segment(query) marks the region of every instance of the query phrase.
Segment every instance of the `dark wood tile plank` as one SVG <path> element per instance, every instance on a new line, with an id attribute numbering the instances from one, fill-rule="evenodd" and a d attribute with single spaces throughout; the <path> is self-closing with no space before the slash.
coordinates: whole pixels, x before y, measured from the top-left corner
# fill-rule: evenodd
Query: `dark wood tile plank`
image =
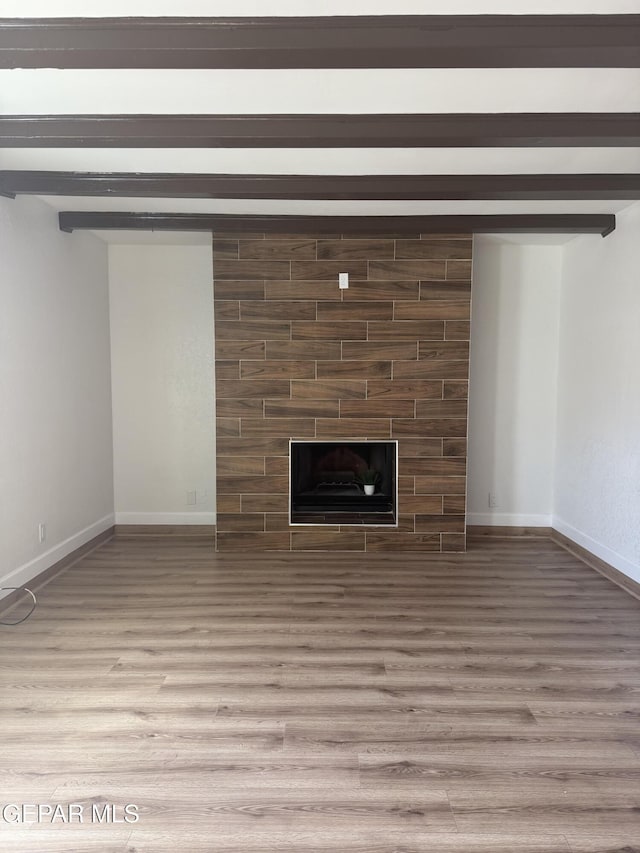
<path id="1" fill-rule="evenodd" d="M 243 398 L 290 397 L 290 381 L 278 379 L 242 379 L 240 380 L 219 380 L 216 384 L 216 393 L 219 398 Z"/>
<path id="2" fill-rule="evenodd" d="M 230 456 L 220 456 L 217 462 L 217 466 L 216 470 L 218 475 L 242 475 L 246 474 L 263 476 L 265 473 L 265 462 L 264 457 Z"/>
<path id="3" fill-rule="evenodd" d="M 327 300 L 342 301 L 342 292 L 338 286 L 337 276 L 328 281 L 304 280 L 267 281 L 264 285 L 264 292 L 266 300 L 304 300 L 323 301 Z"/>
<path id="4" fill-rule="evenodd" d="M 265 400 L 265 418 L 339 418 L 339 401 L 316 398 L 309 399 L 269 400 Z"/>
<path id="5" fill-rule="evenodd" d="M 217 449 L 219 454 L 242 455 L 281 455 L 288 454 L 289 450 L 288 439 L 284 437 L 261 437 L 263 438 L 251 437 L 232 438 L 217 436 Z"/>
<path id="6" fill-rule="evenodd" d="M 439 280 L 445 278 L 446 262 L 442 260 L 396 260 L 392 261 L 370 261 L 369 266 L 369 278 L 375 280 L 403 280 L 426 280 L 435 279 Z"/>
<path id="7" fill-rule="evenodd" d="M 367 384 L 362 380 L 338 379 L 334 380 L 324 379 L 319 379 L 311 381 L 291 381 L 291 397 L 310 400 L 334 400 L 365 399 Z"/>
<path id="8" fill-rule="evenodd" d="M 448 495 L 443 497 L 443 513 L 449 515 L 456 514 L 460 514 L 464 515 L 466 506 L 465 495 Z"/>
<path id="9" fill-rule="evenodd" d="M 315 436 L 315 423 L 313 418 L 283 418 L 271 419 L 241 418 L 241 433 L 243 437 L 272 437 L 277 438 L 283 436 L 295 438 L 307 438 Z"/>
<path id="10" fill-rule="evenodd" d="M 470 259 L 472 250 L 472 240 L 468 238 L 462 239 L 435 239 L 427 241 L 421 240 L 397 240 L 396 245 L 396 259 Z"/>
<path id="11" fill-rule="evenodd" d="M 349 289 L 337 293 L 342 293 L 345 302 L 370 300 L 376 302 L 388 300 L 399 301 L 417 301 L 419 297 L 419 282 L 415 280 L 405 280 L 397 279 L 386 281 L 371 280 L 365 281 L 350 280 Z"/>
<path id="12" fill-rule="evenodd" d="M 318 302 L 317 311 L 318 320 L 330 320 L 334 321 L 353 320 L 359 321 L 366 320 L 388 320 L 393 319 L 394 303 L 390 301 L 332 302 Z"/>
<path id="13" fill-rule="evenodd" d="M 242 511 L 246 512 L 284 513 L 288 511 L 288 494 L 283 493 L 279 494 L 243 494 L 241 502 Z M 257 550 L 260 550 L 259 543 L 253 543 L 258 546 Z"/>
<path id="14" fill-rule="evenodd" d="M 442 513 L 443 498 L 439 495 L 417 495 L 413 494 L 403 495 L 399 502 L 402 511 L 407 513 L 438 514 Z"/>
<path id="15" fill-rule="evenodd" d="M 420 533 L 375 533 L 367 532 L 367 552 L 381 551 L 388 552 L 396 552 L 400 548 L 404 551 L 410 551 L 427 552 L 440 550 L 440 536 L 436 535 Z"/>
<path id="16" fill-rule="evenodd" d="M 406 399 L 388 399 L 379 397 L 374 399 L 360 400 L 340 400 L 340 416 L 348 418 L 363 418 L 400 417 L 413 418 L 415 413 L 415 401 Z"/>
<path id="17" fill-rule="evenodd" d="M 350 260 L 388 259 L 394 259 L 394 240 L 380 238 L 370 239 L 319 240 L 317 248 L 319 260 L 337 260 L 341 261 Z"/>
<path id="18" fill-rule="evenodd" d="M 466 549 L 466 533 L 453 533 L 441 532 L 441 549 L 443 553 L 450 552 L 464 552 Z"/>
<path id="19" fill-rule="evenodd" d="M 437 475 L 451 475 L 464 476 L 466 473 L 466 459 L 460 458 L 424 457 L 413 458 L 400 456 L 399 461 L 399 472 L 402 474 L 413 475 L 426 475 L 430 476 Z"/>
<path id="20" fill-rule="evenodd" d="M 225 437 L 238 437 L 240 434 L 240 419 L 237 417 L 224 417 L 216 416 L 216 435 L 222 438 Z"/>
<path id="21" fill-rule="evenodd" d="M 382 359 L 386 360 L 405 359 L 417 359 L 417 344 L 415 340 L 411 341 L 388 341 L 384 340 L 378 341 L 342 341 L 342 360 L 358 360 L 378 362 Z"/>
<path id="22" fill-rule="evenodd" d="M 279 301 L 273 300 L 271 301 L 241 301 L 239 304 L 240 316 L 242 320 L 286 320 L 290 319 L 315 320 L 316 316 L 316 301 Z"/>
<path id="23" fill-rule="evenodd" d="M 461 418 L 466 418 L 467 414 L 467 404 L 466 400 L 425 400 L 416 402 L 416 417 L 421 418 L 444 418 L 448 417 Z"/>
<path id="24" fill-rule="evenodd" d="M 341 345 L 340 341 L 266 341 L 266 359 L 275 360 L 282 359 L 286 360 L 303 359 L 312 359 L 318 361 L 340 359 Z"/>
<path id="25" fill-rule="evenodd" d="M 392 374 L 392 361 L 360 360 L 346 360 L 340 361 L 317 362 L 317 379 L 341 379 L 345 378 L 364 379 L 389 379 Z"/>
<path id="26" fill-rule="evenodd" d="M 441 299 L 431 298 L 422 300 L 414 304 L 408 303 L 398 303 L 395 307 L 395 320 L 423 319 L 428 320 L 466 320 L 470 318 L 470 302 L 466 299 L 459 298 L 451 299 Z"/>
<path id="27" fill-rule="evenodd" d="M 420 282 L 420 300 L 449 300 L 456 299 L 469 300 L 471 295 L 471 283 L 468 281 L 460 281 L 449 279 L 439 281 Z"/>
<path id="28" fill-rule="evenodd" d="M 222 321 L 216 322 L 215 331 L 217 341 L 234 341 L 245 340 L 253 342 L 258 341 L 284 339 L 288 340 L 291 336 L 291 323 L 287 321 L 255 321 L 243 320 L 241 321 Z"/>
<path id="29" fill-rule="evenodd" d="M 442 440 L 439 438 L 402 438 L 399 443 L 399 458 L 408 457 L 437 457 L 442 455 Z"/>
<path id="30" fill-rule="evenodd" d="M 460 360 L 455 361 L 424 358 L 418 361 L 412 361 L 398 360 L 394 361 L 393 370 L 394 379 L 411 379 L 434 380 L 460 379 L 467 380 L 469 371 L 468 361 Z"/>
<path id="31" fill-rule="evenodd" d="M 465 490 L 465 477 L 461 476 L 454 476 L 442 475 L 440 476 L 415 476 L 415 482 L 416 494 L 426 494 L 447 495 L 464 494 Z"/>
<path id="32" fill-rule="evenodd" d="M 471 315 L 471 303 L 465 299 L 431 299 L 428 294 L 426 298 L 421 295 L 420 305 L 425 306 L 420 310 L 421 315 L 427 319 L 452 321 L 457 320 L 468 320 Z"/>
<path id="33" fill-rule="evenodd" d="M 394 437 L 400 436 L 441 437 L 451 437 L 466 436 L 466 419 L 458 418 L 418 418 L 412 419 L 394 418 L 392 428 Z"/>
<path id="34" fill-rule="evenodd" d="M 289 460 L 288 456 L 283 456 L 281 457 L 267 457 L 265 460 L 265 473 L 268 475 L 274 474 L 275 475 L 288 475 L 289 471 Z"/>
<path id="35" fill-rule="evenodd" d="M 216 300 L 263 300 L 265 297 L 265 283 L 262 279 L 242 280 L 224 280 L 214 275 L 214 306 Z M 214 266 L 217 271 L 218 260 Z"/>
<path id="36" fill-rule="evenodd" d="M 222 532 L 217 535 L 217 548 L 222 552 L 273 551 L 289 551 L 290 545 L 290 536 L 288 532 L 276 532 L 252 533 L 244 532 Z"/>
<path id="37" fill-rule="evenodd" d="M 291 533 L 292 549 L 296 551 L 364 551 L 365 547 L 365 533 L 360 531 L 340 531 L 329 529 L 316 528 L 312 530 L 298 531 L 293 528 Z"/>
<path id="38" fill-rule="evenodd" d="M 217 360 L 215 367 L 215 375 L 217 379 L 227 379 L 236 380 L 240 378 L 239 373 L 239 360 Z"/>
<path id="39" fill-rule="evenodd" d="M 395 320 L 391 321 L 368 321 L 368 337 L 370 341 L 389 341 L 444 340 L 444 324 L 439 320 Z M 421 307 L 422 303 L 417 303 L 417 307 Z"/>
<path id="40" fill-rule="evenodd" d="M 336 322 L 326 321 L 302 321 L 293 320 L 291 326 L 291 340 L 298 340 L 350 341 L 367 340 L 367 323 L 362 321 L 340 321 Z"/>
<path id="41" fill-rule="evenodd" d="M 235 240 L 214 239 L 212 245 L 214 259 L 223 259 L 232 260 L 238 258 L 238 241 Z"/>
<path id="42" fill-rule="evenodd" d="M 439 400 L 442 396 L 442 382 L 437 380 L 430 381 L 426 380 L 397 380 L 368 380 L 367 385 L 367 398 L 374 399 L 380 398 L 387 399 L 410 399 L 417 400 L 434 399 Z"/>
<path id="43" fill-rule="evenodd" d="M 248 532 L 264 532 L 265 522 L 265 517 L 263 513 L 217 513 L 216 524 L 218 532 L 235 532 L 239 531 Z"/>
<path id="44" fill-rule="evenodd" d="M 466 438 L 448 438 L 443 438 L 443 445 L 442 452 L 444 457 L 459 456 L 467 456 L 467 442 Z"/>
<path id="45" fill-rule="evenodd" d="M 468 341 L 470 338 L 470 322 L 462 320 L 446 320 L 445 325 L 445 340 L 453 340 Z"/>
<path id="46" fill-rule="evenodd" d="M 466 279 L 470 281 L 472 272 L 472 265 L 471 260 L 447 260 L 446 279 L 461 280 Z"/>
<path id="47" fill-rule="evenodd" d="M 265 494 L 285 492 L 288 486 L 286 477 L 270 476 L 221 475 L 217 477 L 217 488 L 221 494 L 247 494 L 252 493 Z"/>
<path id="48" fill-rule="evenodd" d="M 456 360 L 468 361 L 469 355 L 469 345 L 468 341 L 429 341 L 421 340 L 419 343 L 419 359 L 447 360 L 451 361 Z M 450 378 L 455 379 L 455 377 Z"/>
<path id="49" fill-rule="evenodd" d="M 214 305 L 214 310 L 216 321 L 227 320 L 240 320 L 240 303 L 236 300 L 215 300 Z"/>
<path id="50" fill-rule="evenodd" d="M 315 375 L 315 361 L 309 360 L 305 361 L 301 360 L 290 361 L 265 359 L 267 360 L 241 360 L 240 365 L 240 376 L 242 380 L 249 379 L 263 380 L 280 379 L 312 379 Z"/>
<path id="51" fill-rule="evenodd" d="M 334 261 L 330 260 L 304 261 L 292 260 L 291 265 L 291 280 L 311 281 L 318 280 L 323 281 L 334 280 L 336 288 L 338 287 L 338 273 L 348 273 L 351 279 L 362 280 L 367 278 L 367 261 L 355 260 L 344 260 Z M 282 275 L 277 278 L 285 278 L 288 276 Z"/>
<path id="52" fill-rule="evenodd" d="M 324 419 L 316 420 L 317 439 L 338 438 L 347 438 L 351 439 L 364 438 L 390 438 L 390 419 L 358 418 L 352 418 L 342 417 L 336 420 Z"/>
<path id="53" fill-rule="evenodd" d="M 462 399 L 468 399 L 468 381 L 447 381 L 445 380 L 443 384 L 443 398 L 447 400 Z"/>
<path id="54" fill-rule="evenodd" d="M 239 494 L 235 495 L 223 495 L 217 494 L 216 497 L 217 512 L 222 513 L 239 513 L 241 509 L 241 498 Z"/>
<path id="55" fill-rule="evenodd" d="M 291 264 L 289 260 L 232 260 L 216 259 L 214 270 L 214 281 L 235 281 L 280 280 L 290 278 Z"/>
<path id="56" fill-rule="evenodd" d="M 416 514 L 415 519 L 415 528 L 416 532 L 438 533 L 442 532 L 453 533 L 464 533 L 465 529 L 465 520 L 463 516 L 453 515 L 426 515 Z"/>
<path id="57" fill-rule="evenodd" d="M 293 259 L 316 259 L 316 241 L 308 238 L 288 239 L 273 239 L 268 238 L 259 240 L 239 240 L 239 258 L 243 260 L 282 260 L 289 261 Z"/>
<path id="58" fill-rule="evenodd" d="M 265 357 L 266 346 L 263 340 L 254 341 L 252 340 L 222 340 L 216 339 L 215 345 L 217 364 L 222 360 L 259 359 Z M 227 378 L 221 376 L 217 378 Z"/>
<path id="59" fill-rule="evenodd" d="M 262 398 L 249 398 L 234 399 L 220 398 L 216 401 L 216 415 L 223 417 L 247 417 L 245 416 L 260 417 L 263 415 L 264 406 Z"/>

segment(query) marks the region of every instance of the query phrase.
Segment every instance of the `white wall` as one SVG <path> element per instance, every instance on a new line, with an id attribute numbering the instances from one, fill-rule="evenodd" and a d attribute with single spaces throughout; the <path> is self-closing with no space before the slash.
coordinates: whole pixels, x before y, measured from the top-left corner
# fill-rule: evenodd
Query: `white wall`
<path id="1" fill-rule="evenodd" d="M 551 524 L 556 410 L 556 392 L 561 246 L 516 245 L 488 237 L 476 236 L 474 242 L 472 301 L 472 327 L 469 420 L 468 524 L 547 526 Z M 489 492 L 496 495 L 496 507 L 489 507 Z"/>
<path id="2" fill-rule="evenodd" d="M 115 511 L 117 524 L 212 524 L 215 520 L 215 451 L 212 250 L 210 241 L 204 246 L 111 245 L 109 249 L 113 407 Z M 189 504 L 187 492 L 196 492 L 196 504 Z"/>
<path id="3" fill-rule="evenodd" d="M 564 251 L 561 313 L 554 527 L 631 577 L 640 582 L 640 202 L 617 215 L 617 229 L 605 239 L 579 238 L 568 244 Z"/>
<path id="4" fill-rule="evenodd" d="M 3 586 L 21 585 L 113 524 L 112 458 L 107 251 L 105 244 L 89 234 L 64 234 L 58 230 L 56 213 L 37 199 L 24 197 L 13 200 L 0 198 L 0 577 Z M 38 524 L 46 524 L 46 542 L 38 542 Z"/>

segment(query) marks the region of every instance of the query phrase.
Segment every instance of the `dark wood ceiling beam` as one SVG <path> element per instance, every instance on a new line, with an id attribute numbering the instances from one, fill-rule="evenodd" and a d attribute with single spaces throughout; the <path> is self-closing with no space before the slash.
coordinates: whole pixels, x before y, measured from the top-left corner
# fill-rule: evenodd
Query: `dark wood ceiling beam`
<path id="1" fill-rule="evenodd" d="M 0 195 L 32 194 L 64 196 L 228 199 L 405 200 L 602 200 L 611 199 L 640 200 L 640 174 L 517 174 L 483 175 L 471 174 L 449 175 L 266 175 L 230 174 L 93 173 L 0 170 Z"/>
<path id="2" fill-rule="evenodd" d="M 640 113 L 474 113 L 470 114 L 390 114 L 196 115 L 90 115 L 0 116 L 0 147 L 181 148 L 264 148 L 495 147 L 640 146 Z"/>
<path id="3" fill-rule="evenodd" d="M 272 233 L 342 233 L 346 234 L 433 233 L 491 233 L 600 234 L 605 237 L 615 229 L 615 216 L 611 214 L 464 215 L 420 216 L 291 216 L 164 213 L 92 212 L 63 211 L 59 213 L 60 230 L 71 232 L 78 229 L 105 230 L 202 231 L 222 231 Z"/>
<path id="4" fill-rule="evenodd" d="M 132 18 L 0 19 L 0 68 L 397 68 L 462 67 L 640 67 L 640 14 L 620 15 L 475 15 L 213 18 Z"/>

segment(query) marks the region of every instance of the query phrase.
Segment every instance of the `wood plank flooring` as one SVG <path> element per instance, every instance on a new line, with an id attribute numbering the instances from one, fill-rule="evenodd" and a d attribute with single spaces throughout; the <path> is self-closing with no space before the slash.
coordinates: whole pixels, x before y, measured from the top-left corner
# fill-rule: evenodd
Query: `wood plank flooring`
<path id="1" fill-rule="evenodd" d="M 0 849 L 5 853 L 155 853 L 269 853 L 273 851 L 366 853 L 640 853 L 640 603 L 548 539 L 475 540 L 466 554 L 215 554 L 207 541 L 144 538 L 109 541 L 40 591 L 36 614 L 21 626 L 0 629 L 0 803 L 81 804 L 84 822 L 0 822 Z M 92 805 L 114 804 L 116 823 L 91 823 Z M 124 805 L 138 805 L 139 821 L 124 823 Z"/>

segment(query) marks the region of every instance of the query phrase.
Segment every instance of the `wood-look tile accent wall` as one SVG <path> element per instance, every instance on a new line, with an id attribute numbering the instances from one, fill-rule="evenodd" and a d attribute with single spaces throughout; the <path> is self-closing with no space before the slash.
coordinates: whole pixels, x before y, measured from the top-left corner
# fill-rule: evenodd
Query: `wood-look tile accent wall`
<path id="1" fill-rule="evenodd" d="M 346 235 L 312 236 L 214 233 L 214 284 L 216 323 L 217 465 L 217 550 L 461 551 L 465 549 L 466 452 L 472 243 L 470 235 L 425 235 L 352 238 Z M 399 528 L 292 526 L 288 523 L 288 439 L 399 439 Z M 338 289 L 339 272 L 350 274 L 349 290 Z"/>

